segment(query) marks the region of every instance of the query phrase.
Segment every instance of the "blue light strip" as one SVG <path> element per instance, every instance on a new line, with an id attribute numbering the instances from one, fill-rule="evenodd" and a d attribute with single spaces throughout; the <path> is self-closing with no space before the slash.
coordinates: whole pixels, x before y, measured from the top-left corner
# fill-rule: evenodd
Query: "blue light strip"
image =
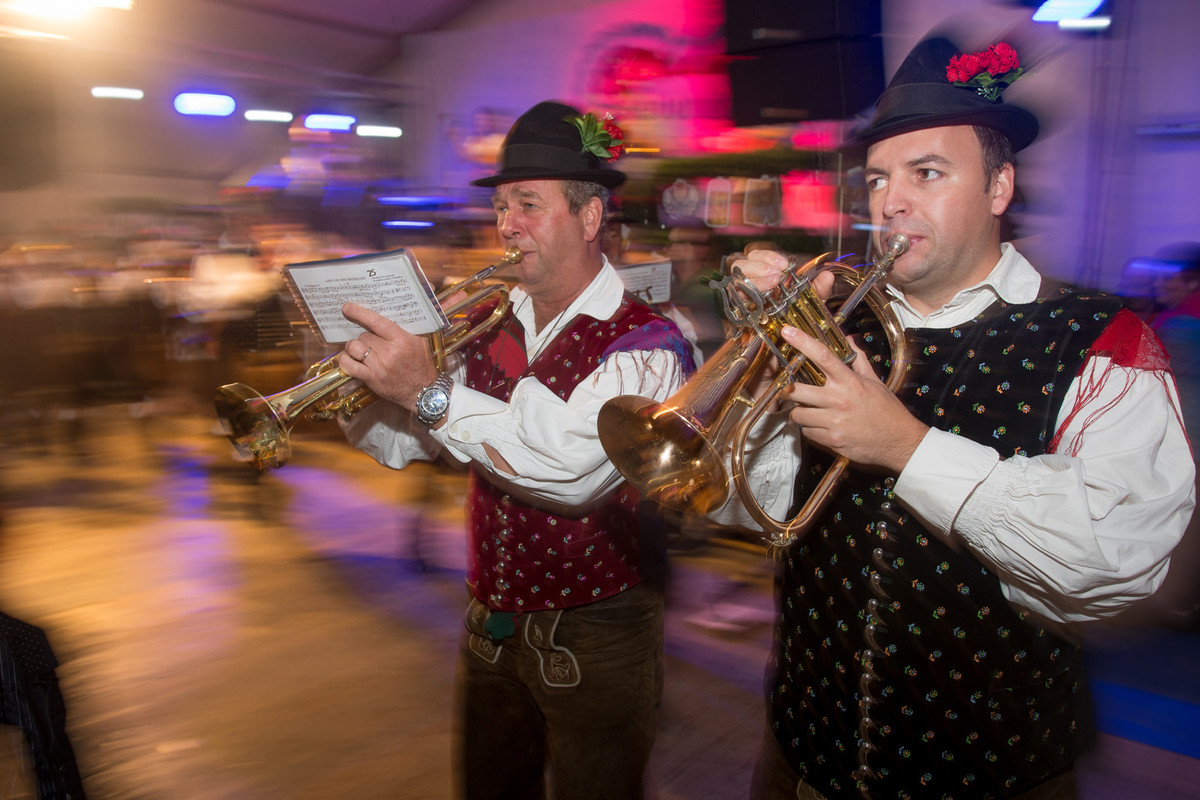
<path id="1" fill-rule="evenodd" d="M 1066 20 L 1083 20 L 1095 12 L 1102 4 L 1104 0 L 1047 0 L 1037 9 L 1032 18 L 1034 22 L 1060 22 Z"/>
<path id="2" fill-rule="evenodd" d="M 419 208 L 430 207 L 460 202 L 460 198 L 448 195 L 380 195 L 376 200 L 380 205 Z"/>
<path id="3" fill-rule="evenodd" d="M 429 221 L 392 220 L 382 222 L 384 228 L 411 229 L 426 229 L 434 227 L 434 223 Z"/>

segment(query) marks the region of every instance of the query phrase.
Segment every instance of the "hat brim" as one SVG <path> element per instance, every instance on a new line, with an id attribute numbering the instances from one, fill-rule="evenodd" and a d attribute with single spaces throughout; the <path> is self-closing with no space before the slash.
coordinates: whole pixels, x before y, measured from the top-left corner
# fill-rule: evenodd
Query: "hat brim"
<path id="1" fill-rule="evenodd" d="M 999 109 L 971 114 L 948 114 L 939 116 L 901 117 L 890 120 L 885 123 L 865 130 L 854 136 L 849 144 L 850 148 L 864 148 L 884 139 L 906 133 L 932 128 L 959 125 L 981 126 L 994 129 L 1005 135 L 1011 143 L 1014 152 L 1022 150 L 1034 141 L 1038 132 L 1038 123 L 1034 116 L 1023 109 L 1006 106 L 1002 114 Z"/>
<path id="2" fill-rule="evenodd" d="M 873 124 L 852 133 L 847 149 L 865 147 L 892 136 L 930 128 L 958 125 L 977 125 L 997 130 L 1009 139 L 1014 152 L 1022 150 L 1035 140 L 1039 131 L 1038 119 L 1033 113 L 1019 106 L 999 102 L 979 104 L 970 93 L 948 84 L 935 85 L 920 83 L 891 87 L 882 95 Z M 908 113 L 895 113 L 902 109 Z"/>
<path id="3" fill-rule="evenodd" d="M 618 170 L 608 169 L 590 170 L 574 172 L 564 172 L 531 168 L 509 168 L 495 175 L 471 181 L 472 185 L 483 187 L 493 187 L 506 183 L 537 180 L 572 180 L 596 183 L 611 189 L 621 185 L 626 179 L 626 175 Z"/>

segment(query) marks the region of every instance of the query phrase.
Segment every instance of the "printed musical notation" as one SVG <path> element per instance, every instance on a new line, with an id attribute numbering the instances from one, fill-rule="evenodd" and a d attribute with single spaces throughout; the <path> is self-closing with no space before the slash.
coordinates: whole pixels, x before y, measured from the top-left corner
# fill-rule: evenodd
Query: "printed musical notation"
<path id="1" fill-rule="evenodd" d="M 345 303 L 352 302 L 373 310 L 413 334 L 427 334 L 445 328 L 449 322 L 437 301 L 435 293 L 411 251 L 400 249 L 391 251 L 332 260 L 292 264 L 284 268 L 284 277 L 304 317 L 320 340 L 327 344 L 340 344 L 357 337 L 363 329 L 345 318 L 341 310 Z"/>
<path id="2" fill-rule="evenodd" d="M 669 259 L 647 262 L 618 266 L 617 271 L 627 290 L 634 294 L 649 304 L 665 303 L 670 301 L 672 278 L 672 263 Z"/>

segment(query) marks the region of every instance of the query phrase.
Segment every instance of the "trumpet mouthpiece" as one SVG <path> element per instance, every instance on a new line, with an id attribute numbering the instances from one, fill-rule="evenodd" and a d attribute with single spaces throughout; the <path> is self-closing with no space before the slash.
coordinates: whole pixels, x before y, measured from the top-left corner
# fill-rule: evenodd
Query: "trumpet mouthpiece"
<path id="1" fill-rule="evenodd" d="M 903 254 L 909 248 L 910 242 L 909 238 L 903 234 L 895 234 L 887 239 L 887 255 L 893 260 Z"/>

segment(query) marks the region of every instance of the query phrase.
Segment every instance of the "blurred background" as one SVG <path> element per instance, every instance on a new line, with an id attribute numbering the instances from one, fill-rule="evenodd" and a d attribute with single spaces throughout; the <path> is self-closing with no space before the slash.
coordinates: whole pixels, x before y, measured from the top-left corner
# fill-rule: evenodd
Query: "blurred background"
<path id="1" fill-rule="evenodd" d="M 654 299 L 685 322 L 703 356 L 721 343 L 721 324 L 700 277 L 749 241 L 767 239 L 795 253 L 864 251 L 866 211 L 856 164 L 836 150 L 916 40 L 944 29 L 969 51 L 1003 38 L 1016 46 L 1029 73 L 1005 94 L 1042 117 L 1043 136 L 1019 156 L 1014 238 L 1045 275 L 1126 295 L 1148 320 L 1175 304 L 1155 287 L 1195 265 L 1200 223 L 1192 195 L 1200 180 L 1200 62 L 1194 43 L 1200 9 L 1189 0 L 347 0 L 5 0 L 0 3 L 0 331 L 9 356 L 0 377 L 0 611 L 44 629 L 55 652 L 72 745 L 90 798 L 450 797 L 452 659 L 462 605 L 462 476 L 429 465 L 391 473 L 345 445 L 334 425 L 297 422 L 292 465 L 261 476 L 235 458 L 212 413 L 213 389 L 238 380 L 269 393 L 297 384 L 307 366 L 328 353 L 302 322 L 279 276 L 282 265 L 408 247 L 437 283 L 469 274 L 500 258 L 489 194 L 468 182 L 491 172 L 502 136 L 521 111 L 546 98 L 613 115 L 625 132 L 627 181 L 613 201 L 607 252 L 618 265 L 669 264 L 670 290 Z M 762 729 L 761 673 L 770 639 L 770 568 L 754 536 L 672 518 L 667 698 L 653 773 L 660 798 L 742 797 Z M 1101 744 L 1083 775 L 1085 797 L 1198 797 L 1200 744 L 1191 726 L 1198 709 L 1195 535 L 1190 532 L 1164 597 L 1112 623 L 1090 627 Z M 16 724 L 0 745 L 25 771 L 0 768 L 0 797 L 29 797 L 30 755 Z M 1180 381 L 1185 407 L 1199 393 Z"/>

